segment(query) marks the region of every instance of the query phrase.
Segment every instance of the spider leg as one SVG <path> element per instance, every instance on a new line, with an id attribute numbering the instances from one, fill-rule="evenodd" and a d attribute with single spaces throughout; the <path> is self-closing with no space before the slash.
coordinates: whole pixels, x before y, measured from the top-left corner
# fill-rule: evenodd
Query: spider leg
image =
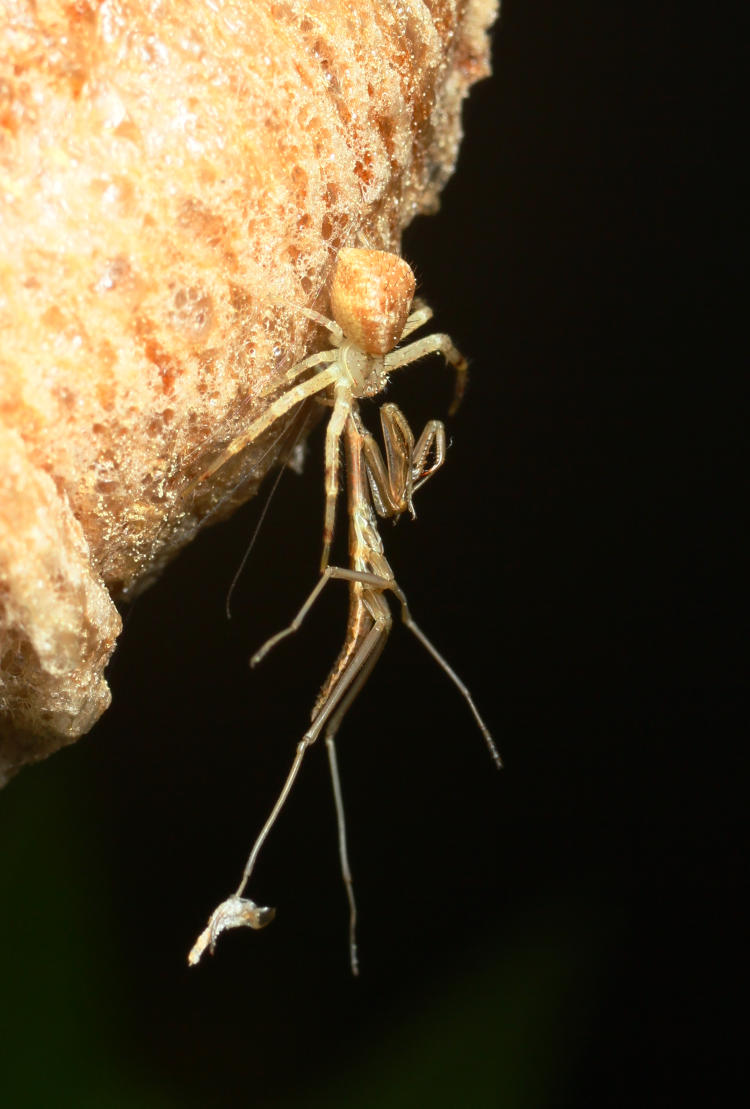
<path id="1" fill-rule="evenodd" d="M 284 392 L 264 413 L 250 425 L 244 433 L 233 440 L 214 462 L 188 485 L 183 494 L 183 498 L 189 496 L 197 486 L 215 473 L 244 448 L 261 435 L 275 422 L 301 402 L 335 383 L 339 376 L 340 370 L 334 365 L 318 373 L 308 380 L 301 383 Z"/>
<path id="2" fill-rule="evenodd" d="M 318 312 L 312 309 L 290 300 L 275 297 L 270 299 L 260 298 L 262 302 L 274 307 L 282 307 L 313 321 L 326 329 L 334 338 L 337 345 L 343 341 L 344 337 L 343 332 L 339 324 Z"/>
<path id="3" fill-rule="evenodd" d="M 412 304 L 413 309 L 407 320 L 399 341 L 404 339 L 415 330 L 422 326 L 433 316 L 433 311 L 424 301 L 417 299 Z"/>
<path id="4" fill-rule="evenodd" d="M 441 333 L 435 333 L 395 350 L 386 355 L 384 359 L 385 371 L 389 373 L 434 352 L 442 353 L 445 359 L 456 371 L 456 380 L 453 400 L 449 411 L 452 416 L 460 405 L 465 389 L 467 370 L 467 361 L 457 349 L 448 335 Z"/>
<path id="5" fill-rule="evenodd" d="M 316 365 L 335 361 L 338 356 L 338 349 L 334 348 L 326 351 L 314 353 L 291 367 L 283 376 L 282 381 L 290 385 L 303 371 Z M 270 382 L 260 391 L 260 396 L 265 396 L 276 391 L 279 387 L 278 379 Z"/>
<path id="6" fill-rule="evenodd" d="M 351 389 L 345 381 L 339 380 L 336 385 L 334 407 L 327 426 L 325 448 L 325 507 L 323 533 L 323 548 L 321 562 L 321 572 L 328 564 L 335 523 L 335 515 L 339 484 L 340 441 L 346 422 L 352 412 L 352 400 Z"/>
<path id="7" fill-rule="evenodd" d="M 314 310 L 306 307 L 288 302 L 280 301 L 276 303 L 281 303 L 300 314 L 324 327 L 330 332 L 337 344 L 344 341 L 344 334 L 339 324 Z"/>

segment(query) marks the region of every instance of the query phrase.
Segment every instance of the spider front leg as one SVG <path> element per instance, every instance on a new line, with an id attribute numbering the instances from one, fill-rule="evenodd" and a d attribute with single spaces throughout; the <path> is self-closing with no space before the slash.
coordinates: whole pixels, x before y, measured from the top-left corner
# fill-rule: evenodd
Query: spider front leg
<path id="1" fill-rule="evenodd" d="M 456 378 L 453 398 L 448 414 L 453 415 L 460 405 L 466 386 L 468 363 L 447 334 L 435 333 L 396 349 L 385 356 L 384 361 L 385 371 L 389 373 L 419 359 L 431 353 L 439 352 L 456 371 Z M 425 307 L 410 316 L 401 337 L 406 336 L 426 319 L 430 319 L 431 311 Z M 424 311 L 430 312 L 429 316 L 423 317 Z M 409 323 L 419 316 L 419 322 Z"/>
<path id="2" fill-rule="evenodd" d="M 385 452 L 385 461 L 373 437 L 367 433 L 363 434 L 363 454 L 374 506 L 381 517 L 398 517 L 407 508 L 414 519 L 413 495 L 444 463 L 446 450 L 445 426 L 438 420 L 429 421 L 416 444 L 410 426 L 400 409 L 394 404 L 383 404 L 380 414 Z"/>
<path id="3" fill-rule="evenodd" d="M 399 341 L 403 341 L 410 334 L 415 330 L 424 325 L 433 315 L 433 311 L 426 302 L 419 298 L 415 298 L 412 304 L 412 311 L 408 317 Z"/>
<path id="4" fill-rule="evenodd" d="M 335 514 L 339 485 L 340 441 L 347 419 L 351 416 L 353 400 L 350 388 L 345 380 L 339 380 L 335 387 L 333 411 L 327 425 L 325 448 L 325 491 L 326 495 L 323 534 L 323 549 L 321 561 L 321 571 L 325 571 L 328 565 L 335 523 Z"/>
<path id="5" fill-rule="evenodd" d="M 324 391 L 336 383 L 340 376 L 340 371 L 332 357 L 333 365 L 317 373 L 313 377 L 298 384 L 287 390 L 270 405 L 263 415 L 257 418 L 243 434 L 234 439 L 218 457 L 200 474 L 190 482 L 182 494 L 183 498 L 187 498 L 197 487 L 224 466 L 228 461 L 261 435 L 277 421 L 293 408 L 315 394 Z"/>
<path id="6" fill-rule="evenodd" d="M 335 362 L 338 356 L 338 348 L 330 348 L 332 349 L 315 353 L 296 363 L 285 373 L 281 379 L 282 384 L 288 387 L 305 371 L 317 365 Z M 265 397 L 279 390 L 279 381 L 275 379 L 270 381 L 260 390 L 260 395 Z"/>

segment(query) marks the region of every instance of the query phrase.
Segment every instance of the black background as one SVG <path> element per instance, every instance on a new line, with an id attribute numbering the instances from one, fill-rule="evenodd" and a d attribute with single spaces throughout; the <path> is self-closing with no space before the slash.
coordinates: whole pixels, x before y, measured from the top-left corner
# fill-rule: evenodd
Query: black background
<path id="1" fill-rule="evenodd" d="M 318 688 L 341 642 L 347 595 L 332 585 L 303 631 L 250 673 L 249 653 L 288 620 L 316 578 L 322 508 L 320 430 L 312 439 L 305 475 L 284 477 L 226 623 L 224 596 L 260 510 L 260 500 L 200 538 L 131 610 L 110 674 L 115 704 L 89 738 L 10 784 L 0 804 L 5 971 L 0 1083 L 14 1105 L 503 1106 L 676 1105 L 702 1085 L 716 1105 L 737 1066 L 730 1036 L 731 946 L 738 867 L 740 769 L 732 736 L 741 694 L 737 592 L 741 501 L 729 492 L 738 468 L 740 413 L 725 376 L 723 289 L 732 282 L 731 177 L 709 198 L 720 128 L 709 102 L 734 82 L 730 32 L 720 59 L 681 5 L 507 3 L 494 38 L 494 77 L 471 92 L 459 165 L 437 216 L 416 221 L 403 244 L 438 323 L 471 357 L 471 380 L 444 470 L 418 495 L 418 520 L 382 529 L 389 557 L 417 619 L 469 684 L 498 741 L 507 768 L 496 773 L 462 700 L 414 639 L 396 623 L 384 656 L 341 730 L 339 747 L 360 916 L 361 980 L 348 975 L 346 924 L 324 750 L 314 750 L 258 865 L 251 894 L 279 911 L 270 929 L 225 936 L 214 959 L 188 971 L 184 956 L 214 905 L 236 885 L 248 848 L 280 785 Z M 402 373 L 389 391 L 416 427 L 447 410 L 451 384 L 436 358 Z"/>

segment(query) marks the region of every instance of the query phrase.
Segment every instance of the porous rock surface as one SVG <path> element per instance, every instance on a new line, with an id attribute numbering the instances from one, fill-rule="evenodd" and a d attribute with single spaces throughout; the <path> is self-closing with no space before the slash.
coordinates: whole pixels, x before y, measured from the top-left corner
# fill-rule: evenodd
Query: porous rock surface
<path id="1" fill-rule="evenodd" d="M 251 495 L 284 446 L 277 426 L 202 484 L 190 483 L 273 398 L 272 383 L 307 352 L 325 345 L 325 333 L 293 309 L 298 304 L 327 312 L 327 282 L 338 248 L 359 243 L 398 252 L 402 230 L 417 213 L 433 210 L 455 160 L 460 134 L 460 103 L 471 83 L 487 74 L 487 30 L 496 13 L 496 0 L 170 0 L 4 0 L 0 22 L 0 779 L 86 732 L 110 702 L 103 672 L 121 626 L 112 598 L 126 598 L 147 584 L 204 522 L 222 517 Z"/>

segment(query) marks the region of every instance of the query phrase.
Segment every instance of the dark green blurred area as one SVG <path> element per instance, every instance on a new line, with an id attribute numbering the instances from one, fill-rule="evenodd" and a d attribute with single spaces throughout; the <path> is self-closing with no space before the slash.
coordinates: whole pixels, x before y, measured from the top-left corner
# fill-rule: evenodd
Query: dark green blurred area
<path id="1" fill-rule="evenodd" d="M 2 874 L 3 912 L 0 943 L 4 956 L 2 1000 L 0 1097 L 3 1105 L 26 1107 L 48 1105 L 154 1107 L 203 1105 L 213 1085 L 216 1104 L 222 1104 L 226 1073 L 211 1074 L 211 1053 L 185 1055 L 178 1065 L 160 1069 L 151 1038 L 158 1030 L 141 1021 L 132 1006 L 133 976 L 145 975 L 137 985 L 145 999 L 150 988 L 139 952 L 149 945 L 147 921 L 138 934 L 124 938 L 113 917 L 112 875 L 101 849 L 101 813 L 91 799 L 85 759 L 75 751 L 26 773 L 7 789 L 0 812 L 0 839 L 5 846 Z M 565 1083 L 591 1030 L 593 978 L 602 936 L 579 931 L 586 918 L 556 899 L 541 912 L 506 925 L 492 939 L 485 934 L 469 960 L 453 958 L 433 980 L 388 1012 L 386 1019 L 363 1036 L 355 1051 L 341 1050 L 334 1035 L 311 1075 L 297 1071 L 294 1041 L 287 1036 L 284 1005 L 271 1004 L 269 1015 L 247 985 L 247 1001 L 231 1014 L 247 1047 L 232 1069 L 246 1075 L 252 1103 L 261 1106 L 450 1106 L 469 1097 L 471 1105 L 546 1106 Z M 253 1080 L 255 1056 L 275 1049 L 279 1074 L 269 1095 Z M 203 1036 L 210 1043 L 215 1035 L 207 1012 Z M 195 1089 L 195 1064 L 203 1070 Z M 244 958 L 242 974 L 253 973 Z"/>
<path id="2" fill-rule="evenodd" d="M 0 927 L 0 948 L 3 952 L 2 1007 L 0 1018 L 0 1097 L 3 1105 L 29 1106 L 56 1105 L 160 1107 L 180 1102 L 159 1089 L 163 1082 L 139 1071 L 122 1005 L 122 974 L 113 945 L 112 908 L 107 870 L 97 847 L 99 828 L 85 792 L 85 768 L 60 761 L 45 764 L 7 786 L 0 807 L 0 838 L 3 844 L 2 893 L 3 912 Z"/>

